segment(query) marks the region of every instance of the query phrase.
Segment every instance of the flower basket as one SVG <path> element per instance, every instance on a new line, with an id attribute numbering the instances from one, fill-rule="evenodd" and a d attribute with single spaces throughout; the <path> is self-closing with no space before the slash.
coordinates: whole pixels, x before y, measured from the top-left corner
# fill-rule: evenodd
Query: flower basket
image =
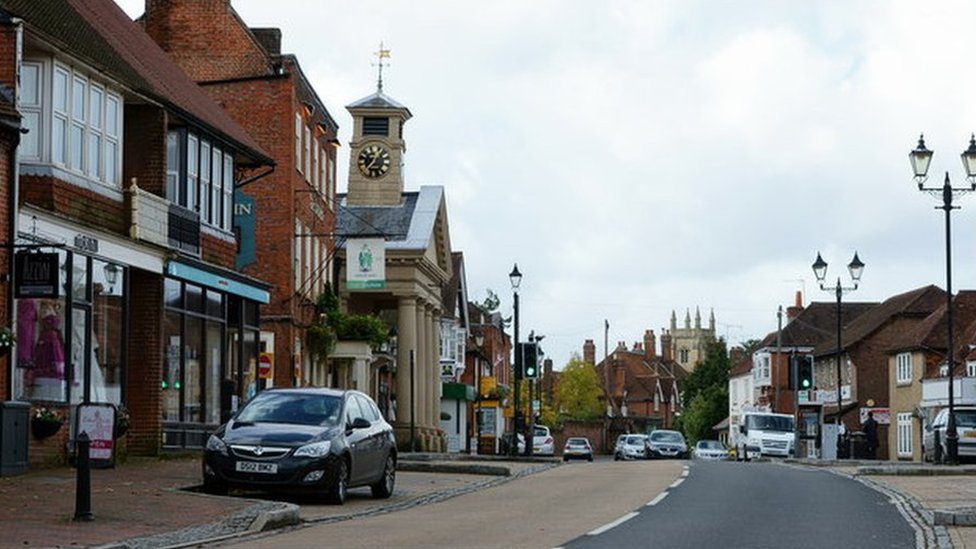
<path id="1" fill-rule="evenodd" d="M 130 415 L 125 405 L 118 405 L 115 413 L 114 436 L 117 439 L 123 436 L 128 432 L 130 425 Z"/>
<path id="2" fill-rule="evenodd" d="M 44 439 L 54 435 L 61 429 L 63 422 L 50 420 L 33 419 L 31 422 L 31 429 L 35 438 Z"/>
<path id="3" fill-rule="evenodd" d="M 44 407 L 40 407 L 35 410 L 31 420 L 31 429 L 34 436 L 39 439 L 47 438 L 57 433 L 61 428 L 64 422 L 64 418 L 57 411 Z"/>

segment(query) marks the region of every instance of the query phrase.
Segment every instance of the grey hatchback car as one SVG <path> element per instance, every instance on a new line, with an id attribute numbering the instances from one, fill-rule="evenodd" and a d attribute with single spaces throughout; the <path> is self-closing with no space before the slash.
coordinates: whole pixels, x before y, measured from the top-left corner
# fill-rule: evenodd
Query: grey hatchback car
<path id="1" fill-rule="evenodd" d="M 397 454 L 392 427 L 384 420 L 372 399 L 360 391 L 317 388 L 284 388 L 265 390 L 255 396 L 224 425 L 218 428 L 208 440 L 203 457 L 203 479 L 205 492 L 226 493 L 229 488 L 266 491 L 293 491 L 314 492 L 335 503 L 343 504 L 349 487 L 370 486 L 374 497 L 387 499 L 394 491 Z"/>

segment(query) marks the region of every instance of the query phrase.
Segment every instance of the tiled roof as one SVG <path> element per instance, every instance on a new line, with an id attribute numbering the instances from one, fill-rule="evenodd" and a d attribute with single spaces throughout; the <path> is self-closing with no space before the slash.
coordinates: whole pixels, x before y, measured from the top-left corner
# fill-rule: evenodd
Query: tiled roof
<path id="1" fill-rule="evenodd" d="M 780 338 L 780 342 L 783 348 L 802 347 L 814 347 L 827 339 L 836 342 L 837 310 L 836 303 L 824 302 L 812 302 L 797 316 L 788 322 L 783 328 Z M 843 329 L 866 312 L 877 306 L 876 302 L 841 302 L 841 321 Z M 773 331 L 765 337 L 759 347 L 776 347 L 778 336 L 777 332 Z"/>
<path id="2" fill-rule="evenodd" d="M 162 105 L 173 113 L 205 129 L 235 145 L 256 164 L 273 165 L 274 161 L 229 115 L 179 68 L 158 45 L 111 0 L 0 0 L 0 9 L 23 19 L 29 32 L 35 33 L 45 41 L 65 51 L 106 74 L 134 92 Z"/>
<path id="3" fill-rule="evenodd" d="M 337 226 L 340 233 L 349 238 L 357 234 L 386 235 L 386 250 L 426 250 L 435 236 L 435 224 L 444 193 L 442 186 L 422 186 L 419 192 L 403 192 L 401 204 L 394 206 L 348 206 L 346 194 L 336 195 L 340 205 Z M 344 243 L 340 241 L 340 247 L 344 247 Z"/>
<path id="4" fill-rule="evenodd" d="M 921 320 L 928 316 L 940 306 L 945 300 L 945 294 L 943 290 L 933 285 L 928 285 L 914 290 L 893 296 L 865 312 L 843 329 L 841 347 L 845 349 L 869 336 L 896 316 L 907 317 L 915 317 Z M 812 353 L 816 356 L 836 354 L 837 348 L 836 342 L 828 339 L 819 343 Z"/>

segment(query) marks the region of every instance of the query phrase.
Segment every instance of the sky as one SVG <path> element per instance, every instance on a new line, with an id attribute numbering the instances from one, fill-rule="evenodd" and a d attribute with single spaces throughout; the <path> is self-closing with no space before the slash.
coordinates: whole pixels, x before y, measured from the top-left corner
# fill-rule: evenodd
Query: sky
<path id="1" fill-rule="evenodd" d="M 523 276 L 519 294 L 521 339 L 532 330 L 544 336 L 542 349 L 559 370 L 592 338 L 603 357 L 605 321 L 610 350 L 621 340 L 632 346 L 648 328 L 660 335 L 675 311 L 681 328 L 686 312 L 701 311 L 703 325 L 714 310 L 717 334 L 732 345 L 776 331 L 778 307 L 792 305 L 799 290 L 804 302 L 833 302 L 836 281 L 851 285 L 846 266 L 856 251 L 866 265 L 859 289 L 844 296 L 844 301 L 878 301 L 931 283 L 946 288 L 945 214 L 938 199 L 918 190 L 907 158 L 922 132 L 934 156 L 927 186 L 941 186 L 947 171 L 954 186 L 968 186 L 959 158 L 976 126 L 976 71 L 969 73 L 976 44 L 976 3 L 964 1 L 912 1 L 496 0 L 489 2 L 450 0 L 232 0 L 232 6 L 249 26 L 281 28 L 283 52 L 294 54 L 340 128 L 339 192 L 345 191 L 352 120 L 344 106 L 375 92 L 379 42 L 392 51 L 384 76 L 384 92 L 413 112 L 404 130 L 406 190 L 437 184 L 445 189 L 453 250 L 464 252 L 469 300 L 481 303 L 490 289 L 499 295 L 504 316 L 512 315 L 513 293 L 507 276 L 516 262 Z M 951 215 L 953 290 L 976 289 L 976 195 L 962 195 Z M 828 265 L 828 292 L 820 289 L 810 267 L 819 251 Z M 116 0 L 132 18 L 141 15 L 145 0 Z"/>

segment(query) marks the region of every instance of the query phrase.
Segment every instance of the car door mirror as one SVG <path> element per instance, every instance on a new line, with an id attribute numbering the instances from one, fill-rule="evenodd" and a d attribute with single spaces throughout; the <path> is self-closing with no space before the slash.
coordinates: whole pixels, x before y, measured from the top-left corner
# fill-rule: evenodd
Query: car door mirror
<path id="1" fill-rule="evenodd" d="M 367 419 L 360 417 L 356 417 L 353 421 L 350 426 L 352 430 L 368 428 L 372 425 Z"/>

